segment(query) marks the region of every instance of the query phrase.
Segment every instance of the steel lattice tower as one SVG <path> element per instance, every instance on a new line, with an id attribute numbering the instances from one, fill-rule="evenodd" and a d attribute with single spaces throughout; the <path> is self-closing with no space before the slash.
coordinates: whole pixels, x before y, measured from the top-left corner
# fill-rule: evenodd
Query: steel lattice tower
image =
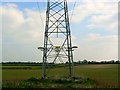
<path id="1" fill-rule="evenodd" d="M 47 74 L 46 76 L 47 62 L 49 61 L 49 57 L 51 57 L 54 51 L 56 53 L 53 56 L 53 63 L 55 62 L 57 58 L 60 60 L 65 57 L 68 62 L 69 70 L 69 77 L 72 77 L 73 75 L 73 52 L 72 54 L 73 49 L 71 49 L 76 47 L 72 47 L 71 38 L 70 26 L 69 21 L 68 8 L 67 4 L 67 0 L 48 0 L 47 3 L 46 19 L 46 23 L 44 37 L 44 47 L 40 47 L 37 49 L 42 49 L 43 53 L 43 57 L 42 74 L 42 78 L 46 78 Z M 54 39 L 57 38 L 62 38 L 63 40 L 63 42 L 59 45 L 55 45 L 52 40 L 54 37 Z"/>

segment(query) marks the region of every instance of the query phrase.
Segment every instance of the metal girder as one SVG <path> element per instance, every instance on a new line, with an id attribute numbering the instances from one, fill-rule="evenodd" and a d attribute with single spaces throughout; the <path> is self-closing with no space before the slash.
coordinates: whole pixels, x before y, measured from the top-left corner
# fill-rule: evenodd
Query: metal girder
<path id="1" fill-rule="evenodd" d="M 72 50 L 71 35 L 69 21 L 68 9 L 67 2 L 66 0 L 48 0 L 47 3 L 46 20 L 45 32 L 44 37 L 44 47 L 40 47 L 37 49 L 42 49 L 43 51 L 43 57 L 42 74 L 42 78 L 46 78 L 47 74 L 46 69 L 48 69 L 47 66 L 47 62 L 49 61 L 49 57 L 53 57 L 53 63 L 55 62 L 57 58 L 62 62 L 63 61 L 62 58 L 67 58 L 67 60 L 69 63 L 69 77 L 72 77 L 73 75 L 73 55 Z M 59 38 L 59 35 L 63 34 L 63 41 L 60 46 L 56 46 L 52 43 L 55 42 L 51 40 L 51 35 L 55 34 L 58 36 L 53 38 Z M 52 52 L 54 52 L 56 53 L 52 55 Z"/>

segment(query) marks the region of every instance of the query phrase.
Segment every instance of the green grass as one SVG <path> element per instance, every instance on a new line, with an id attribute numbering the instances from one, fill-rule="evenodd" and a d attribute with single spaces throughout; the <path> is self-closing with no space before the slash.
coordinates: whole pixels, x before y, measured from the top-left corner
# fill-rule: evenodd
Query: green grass
<path id="1" fill-rule="evenodd" d="M 95 80 L 97 86 L 95 87 L 102 88 L 109 88 L 113 87 L 112 88 L 116 87 L 117 89 L 118 81 L 118 65 L 116 64 L 103 64 L 97 65 L 98 64 L 94 65 L 83 65 L 75 66 L 74 68 L 75 72 L 75 76 L 77 76 L 85 78 L 89 78 L 93 80 Z M 5 69 L 5 65 L 3 71 L 2 69 L 3 82 L 7 81 L 7 80 L 11 81 L 15 81 L 16 82 L 21 80 L 25 80 L 31 78 L 31 77 L 40 78 L 41 76 L 42 71 L 41 70 L 39 67 L 40 66 L 31 66 L 32 69 Z M 49 73 L 47 74 L 50 76 L 55 76 L 53 75 L 58 76 L 66 76 L 68 75 L 68 71 L 67 68 L 66 68 L 60 67 L 62 68 L 57 68 L 51 69 Z M 80 87 L 85 87 L 84 85 Z"/>
<path id="2" fill-rule="evenodd" d="M 13 80 L 16 81 L 23 80 L 33 77 L 37 77 L 35 78 L 41 77 L 41 69 L 39 70 L 40 69 L 32 70 L 18 70 L 14 69 L 16 70 L 9 69 L 5 69 L 3 70 L 2 71 L 2 76 L 3 80 Z"/>
<path id="3" fill-rule="evenodd" d="M 2 69 L 41 69 L 41 66 L 2 66 Z"/>
<path id="4" fill-rule="evenodd" d="M 86 77 L 88 77 L 95 80 L 98 85 L 98 87 L 118 87 L 118 65 L 115 65 L 109 64 L 107 65 L 87 65 L 86 67 L 84 66 L 83 66 L 79 67 L 81 66 L 75 67 L 75 68 L 77 72 L 76 75 Z"/>

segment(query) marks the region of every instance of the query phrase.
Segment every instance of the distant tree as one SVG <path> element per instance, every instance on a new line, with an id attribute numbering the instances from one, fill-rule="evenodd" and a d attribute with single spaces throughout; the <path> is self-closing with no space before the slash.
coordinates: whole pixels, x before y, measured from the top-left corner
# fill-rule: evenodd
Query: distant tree
<path id="1" fill-rule="evenodd" d="M 108 62 L 111 64 L 114 64 L 115 62 L 116 61 L 112 60 Z"/>
<path id="2" fill-rule="evenodd" d="M 92 64 L 97 64 L 97 61 L 92 61 Z"/>
<path id="3" fill-rule="evenodd" d="M 65 62 L 65 64 L 68 64 L 68 62 Z"/>
<path id="4" fill-rule="evenodd" d="M 118 60 L 114 62 L 116 63 L 114 64 L 120 64 L 120 61 Z"/>
<path id="5" fill-rule="evenodd" d="M 80 64 L 83 62 L 79 60 L 77 63 Z"/>
<path id="6" fill-rule="evenodd" d="M 100 64 L 110 64 L 106 61 L 101 61 Z"/>
<path id="7" fill-rule="evenodd" d="M 83 64 L 87 64 L 88 62 L 85 58 L 82 62 Z"/>
<path id="8" fill-rule="evenodd" d="M 77 64 L 77 62 L 72 62 L 75 64 Z"/>

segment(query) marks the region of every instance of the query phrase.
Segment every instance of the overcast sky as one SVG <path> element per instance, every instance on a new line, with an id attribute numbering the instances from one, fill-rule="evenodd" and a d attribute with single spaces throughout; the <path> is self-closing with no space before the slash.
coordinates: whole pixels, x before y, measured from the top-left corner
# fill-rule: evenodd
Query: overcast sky
<path id="1" fill-rule="evenodd" d="M 70 24 L 72 35 L 72 41 L 73 45 L 77 45 L 79 48 L 75 50 L 74 55 L 74 61 L 83 60 L 83 59 L 100 61 L 101 60 L 118 60 L 118 0 L 79 0 L 79 2 L 76 2 L 76 6 L 75 6 L 72 18 L 71 17 L 71 13 L 73 10 L 74 5 L 74 1 L 70 3 L 68 3 L 69 9 Z M 46 2 L 39 2 L 41 12 L 39 13 L 38 7 L 36 2 L 5 2 L 0 4 L 0 27 L 2 31 L 1 36 L 2 34 L 2 38 L 0 43 L 2 44 L 2 48 L 1 52 L 2 56 L 2 61 L 24 61 L 41 62 L 42 60 L 42 52 L 37 49 L 38 46 L 43 46 L 43 37 L 45 25 L 45 18 Z M 42 19 L 42 21 L 40 17 L 40 13 L 41 13 Z"/>

